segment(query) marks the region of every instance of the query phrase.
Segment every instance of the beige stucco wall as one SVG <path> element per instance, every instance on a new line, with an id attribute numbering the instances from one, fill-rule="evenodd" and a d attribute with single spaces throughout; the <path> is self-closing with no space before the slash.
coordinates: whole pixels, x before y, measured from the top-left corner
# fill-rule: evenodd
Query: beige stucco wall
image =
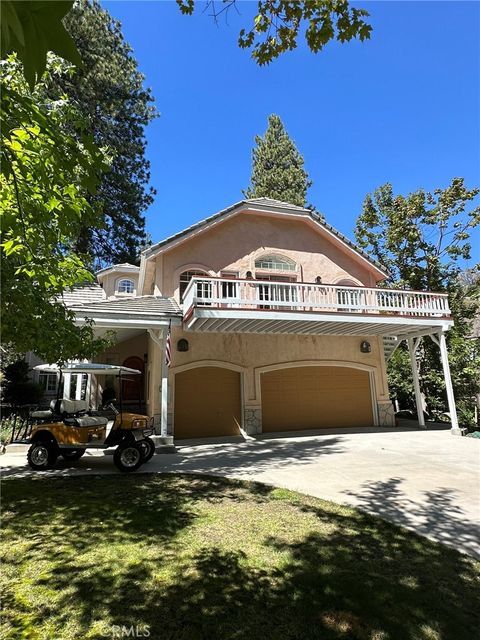
<path id="1" fill-rule="evenodd" d="M 172 331 L 172 365 L 169 372 L 169 411 L 172 419 L 174 410 L 174 391 L 175 373 L 194 366 L 232 366 L 242 373 L 242 391 L 244 408 L 252 409 L 261 407 L 261 397 L 260 378 L 261 372 L 269 368 L 282 368 L 286 366 L 331 365 L 348 366 L 367 370 L 371 373 L 374 413 L 380 403 L 389 405 L 388 390 L 382 339 L 375 336 L 366 337 L 356 336 L 326 336 L 263 334 L 190 333 L 177 328 Z M 189 352 L 178 352 L 176 348 L 177 341 L 183 337 L 189 341 Z M 360 344 L 364 338 L 370 342 L 372 349 L 370 353 L 361 353 Z"/>
<path id="2" fill-rule="evenodd" d="M 249 270 L 255 275 L 255 260 L 262 255 L 277 253 L 292 259 L 298 265 L 295 274 L 298 282 L 314 282 L 317 276 L 321 276 L 324 283 L 336 283 L 341 282 L 374 287 L 377 276 L 367 263 L 319 231 L 318 225 L 306 218 L 284 218 L 243 212 L 212 227 L 207 231 L 186 241 L 155 257 L 155 269 L 151 276 L 154 280 L 154 290 L 157 295 L 174 296 L 178 299 L 179 276 L 183 271 L 196 269 L 204 270 L 212 276 L 219 276 L 222 271 L 235 271 L 242 279 Z M 144 293 L 151 293 L 152 282 L 146 277 Z"/>
<path id="3" fill-rule="evenodd" d="M 137 295 L 139 274 L 138 272 L 122 272 L 117 271 L 98 276 L 98 281 L 102 286 L 105 292 L 107 298 L 131 298 Z M 117 291 L 119 280 L 132 280 L 135 288 L 133 294 L 120 293 Z"/>

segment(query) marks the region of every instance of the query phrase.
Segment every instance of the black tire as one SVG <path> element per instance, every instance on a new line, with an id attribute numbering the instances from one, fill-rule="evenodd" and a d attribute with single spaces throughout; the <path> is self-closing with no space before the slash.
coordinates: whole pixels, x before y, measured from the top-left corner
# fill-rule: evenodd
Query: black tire
<path id="1" fill-rule="evenodd" d="M 130 442 L 131 443 L 121 443 L 116 449 L 113 457 L 114 463 L 119 470 L 123 472 L 132 472 L 137 470 L 141 465 L 144 462 L 142 453 L 142 449 L 139 444 Z"/>
<path id="2" fill-rule="evenodd" d="M 155 444 L 153 440 L 149 437 L 145 437 L 145 438 L 137 443 L 141 446 L 143 461 L 145 463 L 151 459 L 155 452 Z"/>
<path id="3" fill-rule="evenodd" d="M 55 442 L 36 441 L 29 448 L 27 455 L 28 464 L 33 470 L 42 471 L 50 469 L 54 466 L 58 456 L 58 448 Z"/>
<path id="4" fill-rule="evenodd" d="M 60 455 L 67 461 L 76 461 L 80 459 L 84 454 L 85 453 L 85 449 L 69 449 L 65 450 L 60 450 Z"/>

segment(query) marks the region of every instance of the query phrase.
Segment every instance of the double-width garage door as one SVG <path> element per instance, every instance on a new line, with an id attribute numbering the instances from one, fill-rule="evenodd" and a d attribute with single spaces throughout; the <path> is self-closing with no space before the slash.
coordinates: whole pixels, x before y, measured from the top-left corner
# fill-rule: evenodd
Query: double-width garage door
<path id="1" fill-rule="evenodd" d="M 263 373 L 261 377 L 262 419 L 264 432 L 337 427 L 360 427 L 373 425 L 372 398 L 368 372 L 352 368 L 323 366 L 289 368 Z"/>
<path id="2" fill-rule="evenodd" d="M 208 366 L 191 369 L 175 375 L 175 406 L 174 429 L 175 439 L 239 435 L 241 422 L 241 386 L 239 373 L 225 368 Z"/>

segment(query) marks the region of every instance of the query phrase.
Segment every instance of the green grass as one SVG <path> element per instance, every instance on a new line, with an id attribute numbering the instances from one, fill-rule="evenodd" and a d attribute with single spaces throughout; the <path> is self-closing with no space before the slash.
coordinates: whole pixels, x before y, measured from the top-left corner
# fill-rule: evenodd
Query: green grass
<path id="1" fill-rule="evenodd" d="M 147 624 L 153 640 L 345 640 L 472 640 L 480 627 L 478 616 L 478 564 L 472 559 L 361 512 L 291 492 L 260 485 L 199 476 L 148 475 L 10 479 L 3 481 L 2 591 L 3 595 L 3 639 L 67 640 L 113 638 L 112 624 L 127 631 L 133 624 L 141 635 Z"/>

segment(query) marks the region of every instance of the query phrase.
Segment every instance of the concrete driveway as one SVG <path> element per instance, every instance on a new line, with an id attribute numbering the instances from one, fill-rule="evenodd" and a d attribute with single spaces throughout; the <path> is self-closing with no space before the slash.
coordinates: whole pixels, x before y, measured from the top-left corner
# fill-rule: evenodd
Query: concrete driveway
<path id="1" fill-rule="evenodd" d="M 480 512 L 480 439 L 453 437 L 447 429 L 424 430 L 395 428 L 381 430 L 366 429 L 359 432 L 343 429 L 287 433 L 258 437 L 246 440 L 229 439 L 222 442 L 182 442 L 173 454 L 156 455 L 141 471 L 204 473 L 257 481 L 302 492 L 325 499 L 352 505 L 404 526 L 430 538 L 480 558 L 479 530 Z M 81 460 L 68 466 L 59 459 L 56 468 L 41 475 L 49 476 L 110 474 L 118 473 L 111 458 L 101 452 L 87 453 Z M 7 453 L 0 458 L 4 476 L 23 476 L 32 474 L 26 463 L 25 451 L 12 451 L 10 446 Z"/>

